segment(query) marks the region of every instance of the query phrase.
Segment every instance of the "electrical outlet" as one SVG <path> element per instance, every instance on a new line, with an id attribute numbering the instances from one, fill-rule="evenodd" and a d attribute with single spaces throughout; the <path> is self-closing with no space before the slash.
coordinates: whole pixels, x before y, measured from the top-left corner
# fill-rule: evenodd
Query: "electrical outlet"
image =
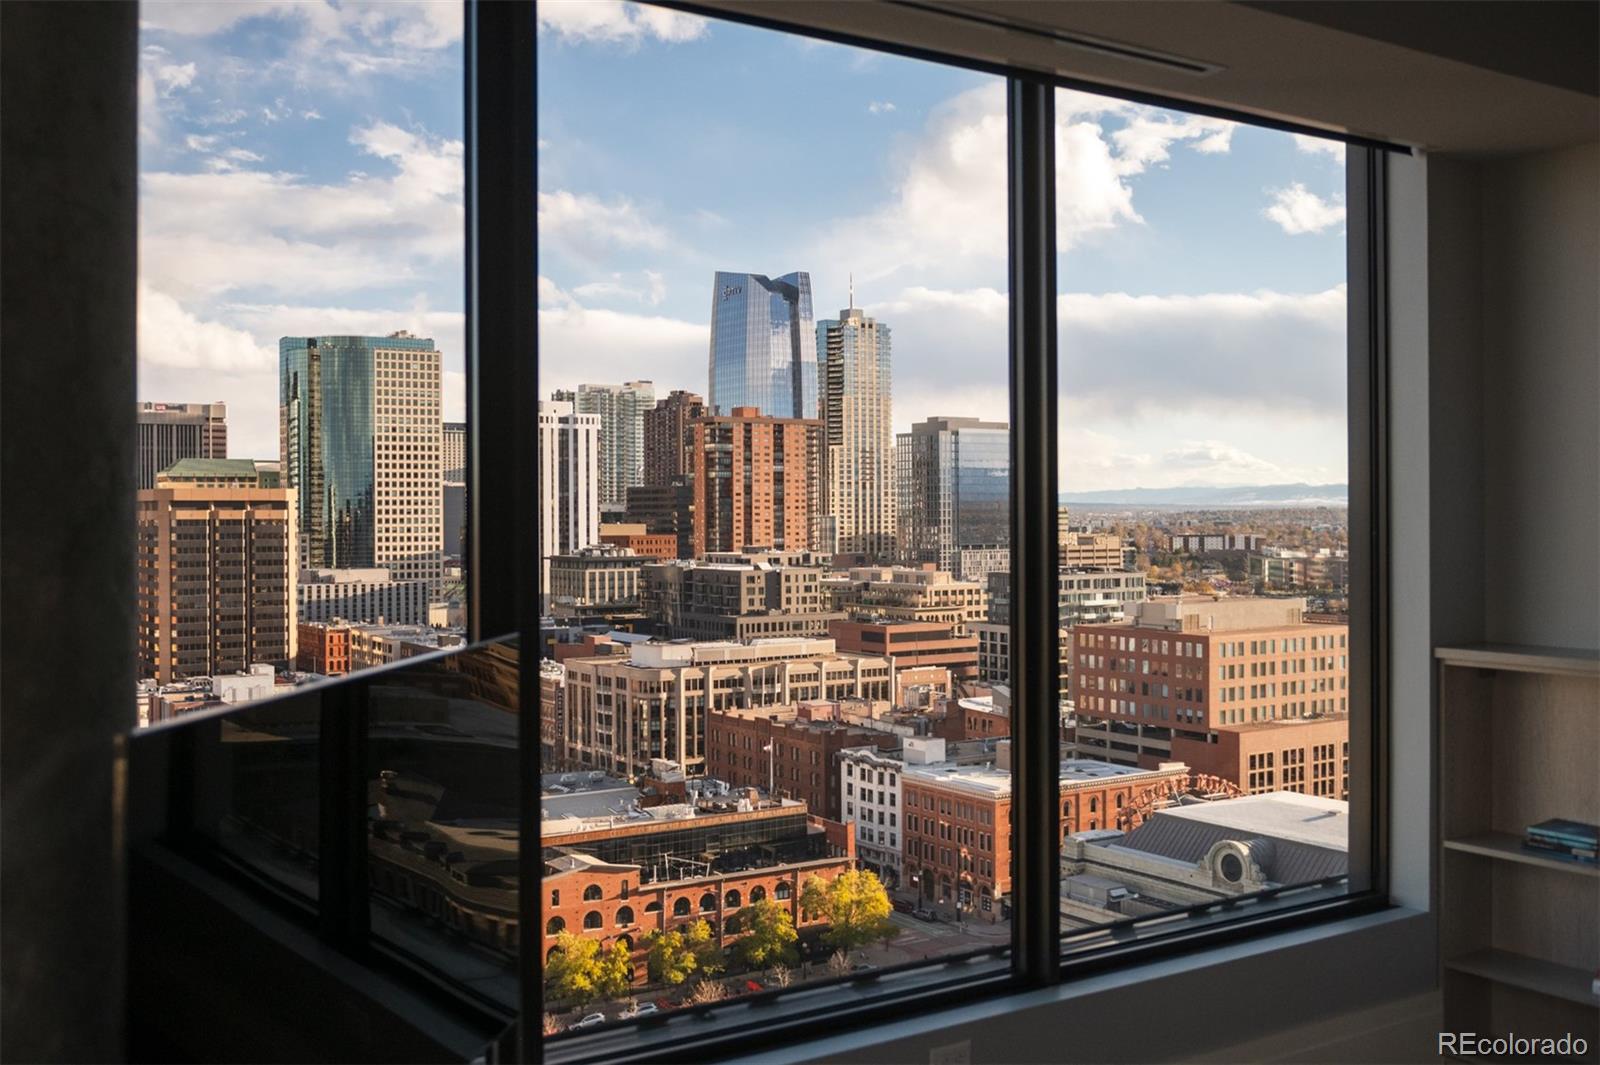
<path id="1" fill-rule="evenodd" d="M 935 1047 L 930 1050 L 929 1065 L 971 1065 L 971 1040 L 963 1040 L 958 1042 Z"/>

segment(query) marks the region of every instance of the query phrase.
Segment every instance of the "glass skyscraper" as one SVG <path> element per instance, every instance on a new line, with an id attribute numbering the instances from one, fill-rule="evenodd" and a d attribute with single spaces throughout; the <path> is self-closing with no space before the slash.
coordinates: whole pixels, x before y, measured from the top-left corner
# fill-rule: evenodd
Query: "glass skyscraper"
<path id="1" fill-rule="evenodd" d="M 986 422 L 973 418 L 929 418 L 896 437 L 896 531 L 903 560 L 914 563 L 933 562 L 939 569 L 955 572 L 957 549 L 986 545 L 1000 546 L 1009 544 L 1009 429 L 1006 423 Z"/>
<path id="2" fill-rule="evenodd" d="M 800 270 L 774 279 L 761 275 L 717 271 L 714 276 L 709 367 L 709 403 L 715 413 L 728 416 L 736 407 L 754 407 L 767 416 L 817 418 L 817 371 L 816 338 L 809 273 Z"/>
<path id="3" fill-rule="evenodd" d="M 442 359 L 432 340 L 401 332 L 385 337 L 337 336 L 280 338 L 280 444 L 283 485 L 298 489 L 297 529 L 301 568 L 388 568 L 395 580 L 427 580 L 435 585 L 442 578 Z"/>

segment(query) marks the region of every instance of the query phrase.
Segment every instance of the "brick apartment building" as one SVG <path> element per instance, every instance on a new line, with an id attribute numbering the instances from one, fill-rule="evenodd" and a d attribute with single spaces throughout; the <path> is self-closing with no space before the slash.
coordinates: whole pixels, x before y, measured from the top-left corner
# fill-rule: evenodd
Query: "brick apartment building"
<path id="1" fill-rule="evenodd" d="M 1347 801 L 1349 792 L 1348 771 L 1349 721 L 1348 714 L 1333 714 L 1314 718 L 1263 721 L 1245 724 L 1217 726 L 1210 731 L 1211 739 L 1202 742 L 1176 733 L 1172 741 L 1172 758 L 1188 763 L 1195 772 L 1215 775 L 1236 784 L 1247 794 L 1286 791 Z"/>
<path id="2" fill-rule="evenodd" d="M 1160 600 L 1139 605 L 1124 623 L 1080 626 L 1072 631 L 1078 754 L 1148 768 L 1166 760 L 1184 760 L 1199 746 L 1224 744 L 1222 728 L 1276 722 L 1280 730 L 1263 733 L 1259 742 L 1303 747 L 1345 741 L 1321 730 L 1322 720 L 1348 714 L 1348 626 L 1304 622 L 1304 599 L 1222 599 L 1202 597 Z M 1239 762 L 1217 753 L 1220 774 L 1248 791 L 1248 777 L 1239 777 Z M 1304 742 L 1281 740 L 1294 731 L 1283 726 L 1309 720 L 1318 725 Z M 1239 739 L 1248 774 L 1248 756 L 1258 739 Z"/>
<path id="3" fill-rule="evenodd" d="M 812 518 L 819 512 L 821 423 L 815 419 L 763 416 L 757 408 L 740 406 L 725 416 L 706 416 L 692 422 L 692 550 L 696 558 L 710 551 L 738 551 L 751 547 L 808 548 Z"/>
<path id="4" fill-rule="evenodd" d="M 601 543 L 630 550 L 642 559 L 676 558 L 678 551 L 677 535 L 670 533 L 651 533 L 644 523 L 601 523 L 599 537 Z"/>
<path id="5" fill-rule="evenodd" d="M 904 829 L 903 863 L 905 888 L 915 890 L 922 904 L 992 922 L 1008 917 L 1011 886 L 1011 776 L 1008 744 L 1001 744 L 1002 757 L 991 765 L 963 766 L 947 762 L 923 765 L 907 762 L 901 777 Z M 1060 839 L 1079 831 L 1136 826 L 1146 792 L 1179 788 L 1188 781 L 1189 769 L 1179 763 L 1148 770 L 1089 760 L 1069 759 L 1060 764 L 1059 797 L 1061 802 Z"/>
<path id="6" fill-rule="evenodd" d="M 298 644 L 295 666 L 297 670 L 328 676 L 341 676 L 350 671 L 350 625 L 340 622 L 302 622 L 297 623 Z"/>
<path id="7" fill-rule="evenodd" d="M 839 752 L 847 748 L 869 746 L 894 750 L 902 741 L 895 733 L 846 724 L 840 718 L 838 703 L 804 703 L 797 705 L 711 711 L 707 717 L 706 774 L 737 787 L 770 788 L 774 797 L 796 799 L 830 820 L 841 820 Z"/>
<path id="8" fill-rule="evenodd" d="M 828 633 L 835 641 L 839 650 L 887 656 L 893 661 L 897 677 L 909 670 L 922 670 L 929 667 L 947 670 L 951 682 L 970 684 L 978 682 L 978 641 L 975 635 L 958 633 L 956 624 L 945 622 L 903 622 L 834 620 L 828 625 Z M 897 690 L 896 701 L 903 701 Z"/>

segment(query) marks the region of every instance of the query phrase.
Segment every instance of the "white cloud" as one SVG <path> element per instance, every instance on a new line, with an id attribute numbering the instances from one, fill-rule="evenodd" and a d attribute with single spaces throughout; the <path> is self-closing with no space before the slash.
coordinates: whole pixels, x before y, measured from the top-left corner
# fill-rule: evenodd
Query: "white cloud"
<path id="1" fill-rule="evenodd" d="M 921 282 L 963 286 L 1003 276 L 1007 231 L 1005 88 L 995 83 L 968 90 L 934 108 L 922 130 L 899 145 L 894 154 L 902 162 L 891 197 L 876 210 L 832 227 L 811 259 L 850 264 L 865 281 L 915 274 Z M 1058 92 L 1056 133 L 1058 244 L 1063 251 L 1116 226 L 1143 222 L 1135 206 L 1132 178 L 1169 161 L 1174 144 L 1207 154 L 1229 151 L 1234 124 L 1214 118 L 1176 115 L 1123 101 L 1066 90 Z"/>
<path id="2" fill-rule="evenodd" d="M 352 130 L 351 142 L 375 159 L 388 174 L 353 173 L 340 183 L 313 183 L 296 174 L 250 169 L 247 149 L 219 156 L 226 164 L 208 173 L 146 173 L 141 180 L 141 272 L 156 287 L 185 302 L 253 288 L 284 294 L 323 298 L 329 293 L 414 282 L 435 267 L 459 270 L 462 242 L 462 143 L 380 122 Z M 196 144 L 213 148 L 224 142 L 200 137 Z"/>
<path id="3" fill-rule="evenodd" d="M 1161 412 L 1215 416 L 1221 423 L 1244 412 L 1298 413 L 1310 416 L 1343 417 L 1346 393 L 1345 288 L 1341 285 L 1315 294 L 1283 294 L 1269 291 L 1170 296 L 1134 296 L 1122 293 L 1061 295 L 1058 305 L 1062 400 L 1077 411 Z"/>
<path id="4" fill-rule="evenodd" d="M 542 0 L 536 7 L 538 28 L 570 41 L 618 43 L 635 46 L 648 37 L 671 44 L 703 37 L 708 29 L 707 21 L 697 16 L 653 6 L 615 0 Z"/>
<path id="5" fill-rule="evenodd" d="M 646 315 L 585 306 L 574 294 L 565 292 L 548 277 L 539 277 L 540 389 L 542 396 L 557 388 L 571 388 L 586 381 L 627 380 L 645 376 L 673 387 L 704 388 L 709 342 L 708 326 L 662 316 Z"/>
<path id="6" fill-rule="evenodd" d="M 1263 212 L 1265 216 L 1280 226 L 1286 234 L 1294 235 L 1321 232 L 1344 222 L 1346 211 L 1340 195 L 1326 201 L 1310 191 L 1302 184 L 1295 182 L 1286 188 L 1269 190 L 1273 201 Z"/>
<path id="7" fill-rule="evenodd" d="M 1304 134 L 1296 133 L 1292 135 L 1296 147 L 1299 151 L 1310 154 L 1324 154 L 1343 166 L 1346 158 L 1346 146 L 1343 142 Z"/>
<path id="8" fill-rule="evenodd" d="M 577 286 L 572 289 L 572 296 L 587 301 L 621 300 L 643 305 L 658 306 L 664 298 L 666 289 L 663 275 L 657 271 L 640 271 L 644 283 L 642 287 L 626 283 L 623 273 L 613 273 L 606 279 Z"/>
<path id="9" fill-rule="evenodd" d="M 868 112 L 875 115 L 895 112 L 897 109 L 895 103 L 888 101 L 873 101 L 869 103 L 867 108 Z"/>
<path id="10" fill-rule="evenodd" d="M 595 197 L 563 190 L 538 193 L 537 209 L 541 240 L 555 241 L 577 254 L 592 259 L 598 258 L 608 249 L 622 247 L 665 248 L 668 235 L 662 228 L 649 221 L 637 207 L 628 200 L 620 198 L 608 204 Z"/>
<path id="11" fill-rule="evenodd" d="M 260 17 L 299 21 L 309 44 L 332 44 L 359 36 L 371 43 L 411 49 L 435 50 L 460 41 L 464 7 L 456 0 L 346 0 L 336 5 L 323 0 L 229 0 L 225 3 L 199 3 L 192 0 L 144 0 L 139 7 L 143 28 L 203 39 L 226 31 L 246 20 Z"/>
<path id="12" fill-rule="evenodd" d="M 1283 466 L 1252 454 L 1230 443 L 1216 440 L 1184 441 L 1179 446 L 1166 450 L 1162 456 L 1162 464 L 1190 475 L 1196 470 L 1204 470 L 1207 477 L 1222 477 L 1221 481 L 1210 481 L 1206 483 L 1237 483 L 1239 477 L 1254 480 L 1263 477 L 1282 477 L 1285 473 Z"/>

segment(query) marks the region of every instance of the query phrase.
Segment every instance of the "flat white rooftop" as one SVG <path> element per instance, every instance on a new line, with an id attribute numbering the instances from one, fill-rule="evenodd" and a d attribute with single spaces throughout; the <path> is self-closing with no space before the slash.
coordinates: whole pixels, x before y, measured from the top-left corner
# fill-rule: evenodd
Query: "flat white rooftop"
<path id="1" fill-rule="evenodd" d="M 1166 808 L 1159 811 L 1159 816 L 1179 818 L 1263 836 L 1303 843 L 1313 846 L 1341 850 L 1347 849 L 1349 837 L 1348 803 L 1340 800 L 1285 791 Z"/>

